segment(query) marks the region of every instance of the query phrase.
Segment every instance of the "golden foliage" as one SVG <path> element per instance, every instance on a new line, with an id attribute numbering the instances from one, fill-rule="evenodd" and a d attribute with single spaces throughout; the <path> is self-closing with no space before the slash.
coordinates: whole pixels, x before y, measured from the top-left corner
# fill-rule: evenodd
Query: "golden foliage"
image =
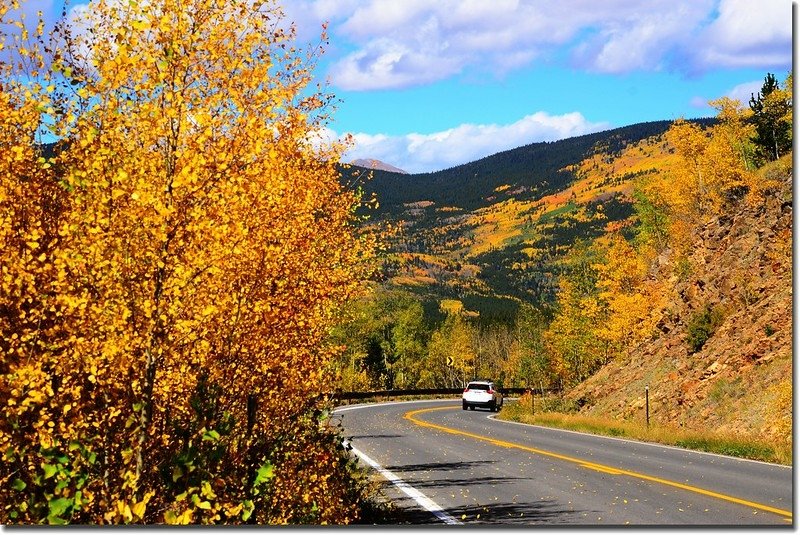
<path id="1" fill-rule="evenodd" d="M 657 283 L 647 278 L 647 268 L 646 257 L 640 254 L 626 241 L 620 235 L 612 235 L 599 241 L 606 247 L 606 262 L 595 265 L 599 275 L 597 285 L 599 292 L 598 296 L 606 313 L 606 318 L 597 328 L 598 336 L 610 344 L 616 353 L 625 353 L 640 342 L 651 336 L 660 317 L 663 303 L 662 293 Z"/>
<path id="2" fill-rule="evenodd" d="M 620 235 L 612 234 L 597 239 L 584 251 L 574 251 L 568 260 L 569 270 L 560 280 L 556 314 L 544 335 L 548 350 L 555 370 L 567 385 L 584 380 L 611 359 L 627 355 L 632 348 L 653 335 L 656 324 L 662 313 L 663 293 L 658 283 L 649 277 L 647 257 L 639 252 Z"/>
<path id="3" fill-rule="evenodd" d="M 683 164 L 673 167 L 670 173 L 656 176 L 639 184 L 641 191 L 653 205 L 668 215 L 670 244 L 681 254 L 685 254 L 691 247 L 693 228 L 698 224 L 727 210 L 730 205 L 745 197 L 752 202 L 757 201 L 764 190 L 771 186 L 758 179 L 752 165 L 754 127 L 747 120 L 752 113 L 738 102 L 725 97 L 711 102 L 718 112 L 719 123 L 706 130 L 696 124 L 682 120 L 675 121 L 666 135 L 668 142 L 675 148 Z"/>
<path id="4" fill-rule="evenodd" d="M 61 47 L 46 58 L 41 43 L 24 47 L 24 38 L 5 45 L 22 58 L 0 70 L 0 246 L 3 252 L 0 309 L 2 420 L 0 434 L 3 522 L 174 523 L 257 522 L 349 522 L 357 512 L 344 499 L 346 478 L 333 476 L 341 465 L 333 436 L 319 429 L 317 397 L 329 388 L 322 370 L 336 350 L 323 345 L 337 306 L 356 292 L 372 246 L 370 236 L 357 236 L 352 225 L 356 196 L 340 188 L 336 166 L 341 147 L 315 147 L 311 140 L 324 120 L 328 95 L 307 93 L 311 60 L 292 47 L 292 35 L 276 24 L 282 13 L 273 3 L 158 0 L 140 4 L 97 0 L 85 13 L 93 32 L 75 33 L 62 28 Z M 60 141 L 54 157 L 43 155 L 36 134 L 46 127 Z M 291 453 L 305 447 L 315 462 L 303 464 Z M 10 16 L 7 5 L 0 9 L 4 24 Z"/>
<path id="5" fill-rule="evenodd" d="M 451 315 L 456 315 L 461 314 L 464 310 L 464 306 L 462 301 L 455 299 L 444 299 L 440 301 L 440 311 L 446 314 Z"/>
<path id="6" fill-rule="evenodd" d="M 793 385 L 790 377 L 782 380 L 774 385 L 769 389 L 768 393 L 775 396 L 774 414 L 775 418 L 774 434 L 776 439 L 783 444 L 791 445 L 792 441 L 793 419 Z"/>
<path id="7" fill-rule="evenodd" d="M 571 384 L 585 380 L 608 360 L 607 346 L 594 331 L 604 318 L 599 301 L 594 296 L 586 294 L 575 281 L 565 278 L 559 282 L 558 311 L 544 334 L 544 339 L 551 361 L 551 366 L 564 383 Z"/>

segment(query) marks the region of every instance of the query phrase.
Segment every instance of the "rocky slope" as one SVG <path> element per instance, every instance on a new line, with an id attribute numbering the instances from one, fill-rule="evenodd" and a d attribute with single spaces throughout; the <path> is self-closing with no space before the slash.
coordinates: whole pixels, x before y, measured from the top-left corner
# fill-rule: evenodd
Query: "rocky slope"
<path id="1" fill-rule="evenodd" d="M 689 264 L 677 269 L 666 252 L 653 265 L 653 275 L 663 281 L 668 289 L 668 306 L 661 323 L 659 336 L 635 349 L 624 361 L 611 363 L 570 393 L 586 414 L 645 421 L 645 387 L 649 386 L 651 422 L 697 430 L 713 429 L 724 433 L 768 440 L 786 444 L 791 438 L 792 337 L 792 192 L 790 162 L 785 160 L 781 188 L 757 206 L 742 206 L 729 217 L 710 221 L 698 231 Z M 716 328 L 699 351 L 693 352 L 689 342 L 689 327 L 706 307 L 717 314 Z"/>

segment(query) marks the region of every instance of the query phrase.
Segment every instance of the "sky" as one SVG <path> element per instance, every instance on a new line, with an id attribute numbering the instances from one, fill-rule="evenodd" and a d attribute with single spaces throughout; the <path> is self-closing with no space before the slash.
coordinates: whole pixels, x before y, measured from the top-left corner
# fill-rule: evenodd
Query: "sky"
<path id="1" fill-rule="evenodd" d="M 708 101 L 726 95 L 746 103 L 761 87 L 768 71 L 783 82 L 792 67 L 792 0 L 423 0 L 282 0 L 287 20 L 295 23 L 299 42 L 318 43 L 323 23 L 328 23 L 329 43 L 314 73 L 340 101 L 325 134 L 332 138 L 352 134 L 354 143 L 343 159 L 374 158 L 415 173 L 447 168 L 530 143 L 561 139 L 645 121 L 714 116 Z M 62 0 L 29 0 L 29 9 L 40 9 L 53 18 L 60 12 Z"/>

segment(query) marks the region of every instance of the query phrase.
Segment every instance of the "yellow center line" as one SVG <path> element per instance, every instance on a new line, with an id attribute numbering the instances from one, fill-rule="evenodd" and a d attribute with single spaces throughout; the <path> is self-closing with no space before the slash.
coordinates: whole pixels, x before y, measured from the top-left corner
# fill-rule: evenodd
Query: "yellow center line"
<path id="1" fill-rule="evenodd" d="M 793 512 L 711 491 L 689 485 L 636 472 L 591 462 L 573 457 L 514 443 L 495 439 L 486 436 L 455 429 L 432 423 L 416 418 L 416 416 L 425 413 L 444 410 L 453 410 L 452 406 L 415 410 L 405 413 L 404 418 L 420 426 L 434 429 L 448 433 L 468 437 L 501 447 L 517 449 L 573 463 L 586 468 L 614 475 L 624 475 L 677 488 L 730 502 L 792 518 Z"/>

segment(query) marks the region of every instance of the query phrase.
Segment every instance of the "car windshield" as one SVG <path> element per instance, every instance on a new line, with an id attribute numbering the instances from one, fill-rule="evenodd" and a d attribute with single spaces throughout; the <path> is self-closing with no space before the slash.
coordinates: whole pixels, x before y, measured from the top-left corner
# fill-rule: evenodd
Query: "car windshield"
<path id="1" fill-rule="evenodd" d="M 487 391 L 491 388 L 488 384 L 482 383 L 470 383 L 467 388 L 470 390 L 480 390 Z"/>

